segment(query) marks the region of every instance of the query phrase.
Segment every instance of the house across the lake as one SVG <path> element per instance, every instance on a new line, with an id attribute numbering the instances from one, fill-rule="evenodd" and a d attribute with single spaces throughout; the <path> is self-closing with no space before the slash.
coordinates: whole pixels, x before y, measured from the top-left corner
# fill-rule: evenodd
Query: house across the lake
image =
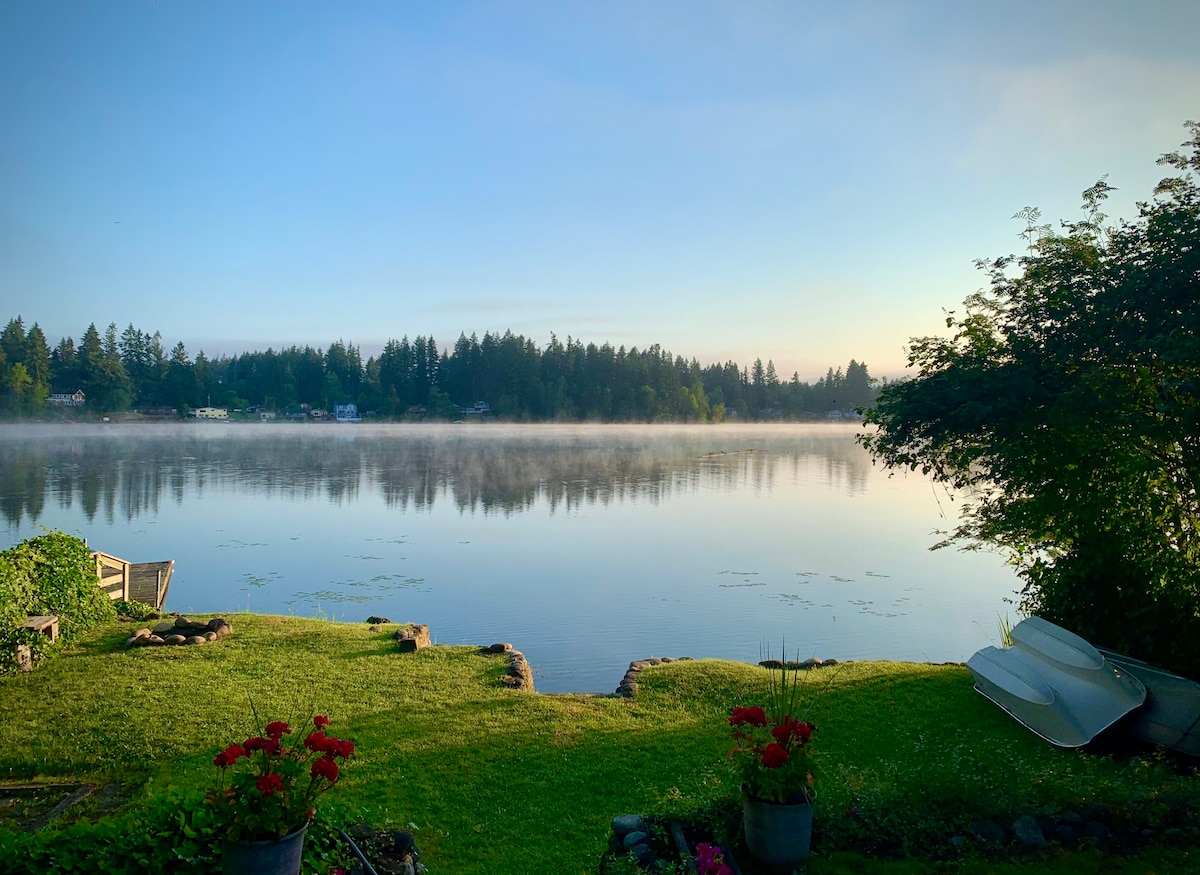
<path id="1" fill-rule="evenodd" d="M 228 408 L 210 407 L 200 407 L 188 414 L 196 419 L 215 420 L 227 420 L 229 416 Z"/>
<path id="2" fill-rule="evenodd" d="M 355 403 L 348 402 L 334 405 L 334 417 L 337 422 L 361 422 L 361 418 L 359 414 Z"/>
<path id="3" fill-rule="evenodd" d="M 85 396 L 81 389 L 72 394 L 58 393 L 49 395 L 46 402 L 49 406 L 66 407 L 80 407 L 85 405 Z"/>

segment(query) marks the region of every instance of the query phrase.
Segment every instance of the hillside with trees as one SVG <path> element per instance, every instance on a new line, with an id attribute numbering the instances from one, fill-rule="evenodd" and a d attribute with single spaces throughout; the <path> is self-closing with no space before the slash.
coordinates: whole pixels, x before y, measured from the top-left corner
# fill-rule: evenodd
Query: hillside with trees
<path id="1" fill-rule="evenodd" d="M 544 347 L 517 333 L 460 336 L 452 348 L 440 350 L 432 336 L 388 340 L 379 354 L 364 361 L 358 346 L 338 340 L 324 349 L 296 345 L 210 359 L 201 351 L 192 357 L 181 341 L 168 350 L 159 332 L 148 333 L 129 324 L 122 332 L 112 323 L 101 333 L 94 323 L 87 326 L 78 343 L 66 336 L 52 350 L 42 329 L 15 316 L 0 334 L 0 415 L 9 418 L 39 418 L 46 415 L 90 417 L 134 411 L 180 415 L 204 406 L 275 411 L 332 410 L 335 404 L 352 403 L 369 416 L 382 420 L 459 418 L 463 409 L 486 409 L 491 416 L 510 421 L 691 422 L 798 420 L 848 414 L 871 403 L 877 390 L 866 364 L 852 359 L 844 370 L 831 368 L 816 383 L 778 377 L 773 361 L 743 367 L 732 361 L 704 366 L 653 345 L 643 350 L 552 337 Z M 83 407 L 74 406 L 67 396 L 83 392 Z"/>

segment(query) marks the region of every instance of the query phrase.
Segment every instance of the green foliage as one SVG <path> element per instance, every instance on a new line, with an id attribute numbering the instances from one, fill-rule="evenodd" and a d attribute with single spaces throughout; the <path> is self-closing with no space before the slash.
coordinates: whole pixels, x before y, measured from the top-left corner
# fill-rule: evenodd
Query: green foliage
<path id="1" fill-rule="evenodd" d="M 0 553 L 0 673 L 15 670 L 14 645 L 23 643 L 29 646 L 36 660 L 44 658 L 56 647 L 60 647 L 100 623 L 115 618 L 116 612 L 111 601 L 98 585 L 94 562 L 85 542 L 60 532 L 48 532 Z M 17 628 L 29 615 L 57 615 L 59 619 L 59 641 L 51 645 L 48 638 L 40 633 Z"/>
<path id="2" fill-rule="evenodd" d="M 772 362 L 756 361 L 752 372 L 732 362 L 703 366 L 654 344 L 642 349 L 552 338 L 543 350 L 527 337 L 511 332 L 459 338 L 450 350 L 440 351 L 433 337 L 388 339 L 379 356 L 363 361 L 359 349 L 338 339 L 324 352 L 309 346 L 250 352 L 209 360 L 201 353 L 192 360 L 181 342 L 168 353 L 158 332 L 148 333 L 130 324 L 120 335 L 111 323 L 102 336 L 94 323 L 83 332 L 78 349 L 69 336 L 51 353 L 37 324 L 27 331 L 18 316 L 0 334 L 0 415 L 69 417 L 138 408 L 186 410 L 210 404 L 226 408 L 261 407 L 281 413 L 302 403 L 328 411 L 335 403 L 353 400 L 361 411 L 386 419 L 456 419 L 479 400 L 490 404 L 490 414 L 513 421 L 724 421 L 726 405 L 735 409 L 739 418 L 763 420 L 821 417 L 834 410 L 845 413 L 870 403 L 876 391 L 865 364 L 853 360 L 810 385 L 794 373 L 790 381 L 781 381 Z M 52 383 L 55 392 L 85 391 L 85 408 L 45 408 Z"/>
<path id="3" fill-rule="evenodd" d="M 1194 676 L 1200 676 L 1200 293 L 1200 125 L 1190 123 L 1186 152 L 1163 157 L 1180 174 L 1158 184 L 1155 201 L 1139 204 L 1138 220 L 1105 227 L 1100 207 L 1111 188 L 1103 179 L 1084 193 L 1084 218 L 1055 235 L 1038 226 L 1025 229 L 1030 254 L 979 265 L 989 276 L 990 288 L 967 299 L 965 312 L 946 317 L 953 336 L 915 339 L 908 354 L 918 377 L 885 387 L 867 420 L 878 428 L 859 439 L 887 467 L 921 470 L 964 494 L 963 522 L 949 540 L 1006 550 L 1025 582 L 1021 608 L 1064 625 L 1090 640 Z"/>
<path id="4" fill-rule="evenodd" d="M 154 619 L 159 617 L 160 613 L 153 605 L 133 600 L 126 600 L 118 599 L 113 601 L 114 610 L 118 616 L 127 617 L 136 621 Z"/>

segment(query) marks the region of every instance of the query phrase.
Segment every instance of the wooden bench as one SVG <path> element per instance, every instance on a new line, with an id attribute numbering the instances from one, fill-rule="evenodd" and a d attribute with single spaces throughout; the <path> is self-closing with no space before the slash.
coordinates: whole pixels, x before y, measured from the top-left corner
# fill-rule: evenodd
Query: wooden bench
<path id="1" fill-rule="evenodd" d="M 30 629 L 36 632 L 40 632 L 48 636 L 53 643 L 57 638 L 59 631 L 59 617 L 54 615 L 41 615 L 39 616 L 31 616 L 18 628 L 25 628 Z"/>

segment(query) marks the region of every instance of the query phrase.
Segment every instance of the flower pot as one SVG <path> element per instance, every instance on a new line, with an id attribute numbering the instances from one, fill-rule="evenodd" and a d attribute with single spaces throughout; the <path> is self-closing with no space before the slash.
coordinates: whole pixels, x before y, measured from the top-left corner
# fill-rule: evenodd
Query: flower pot
<path id="1" fill-rule="evenodd" d="M 222 870 L 225 875 L 299 875 L 307 823 L 280 839 L 252 841 L 242 841 L 226 840 L 222 851 Z"/>
<path id="2" fill-rule="evenodd" d="M 743 802 L 743 823 L 746 845 L 753 857 L 773 871 L 790 872 L 805 861 L 810 849 L 812 823 L 812 804 L 806 801 L 794 803 L 778 803 L 766 801 L 747 795 Z"/>

